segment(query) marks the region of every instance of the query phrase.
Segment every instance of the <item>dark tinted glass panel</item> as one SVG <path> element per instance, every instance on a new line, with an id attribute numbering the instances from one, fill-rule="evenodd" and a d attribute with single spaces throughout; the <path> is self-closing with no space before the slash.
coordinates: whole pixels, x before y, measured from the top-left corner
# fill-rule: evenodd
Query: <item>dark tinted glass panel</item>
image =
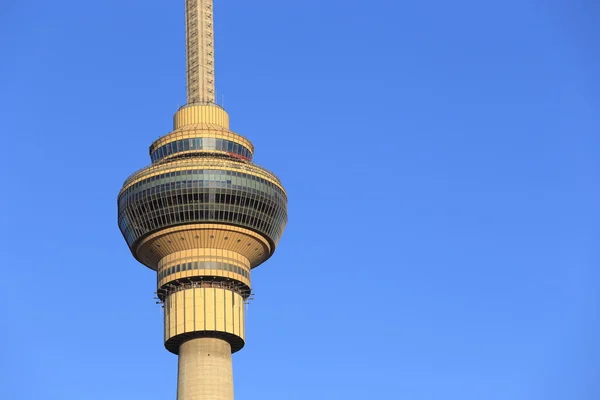
<path id="1" fill-rule="evenodd" d="M 151 160 L 155 162 L 165 157 L 182 151 L 197 150 L 215 150 L 224 151 L 237 154 L 250 160 L 250 150 L 239 144 L 224 139 L 206 138 L 192 138 L 190 139 L 185 139 L 168 143 L 157 149 L 151 154 Z"/>
<path id="2" fill-rule="evenodd" d="M 175 265 L 169 268 L 161 273 L 162 278 L 161 279 L 173 273 L 183 271 L 194 269 L 207 269 L 223 271 L 234 272 L 239 274 L 249 279 L 251 274 L 246 270 L 237 266 L 222 262 L 206 261 L 197 262 L 184 264 Z"/>

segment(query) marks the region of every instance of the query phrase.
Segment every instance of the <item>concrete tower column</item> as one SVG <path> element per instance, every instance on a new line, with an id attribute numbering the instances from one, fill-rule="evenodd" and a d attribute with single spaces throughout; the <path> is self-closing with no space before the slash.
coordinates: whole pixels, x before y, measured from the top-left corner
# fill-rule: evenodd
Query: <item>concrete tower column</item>
<path id="1" fill-rule="evenodd" d="M 190 340 L 182 344 L 179 351 L 177 400 L 233 400 L 233 381 L 231 347 L 228 342 L 220 339 L 210 338 L 199 338 Z"/>

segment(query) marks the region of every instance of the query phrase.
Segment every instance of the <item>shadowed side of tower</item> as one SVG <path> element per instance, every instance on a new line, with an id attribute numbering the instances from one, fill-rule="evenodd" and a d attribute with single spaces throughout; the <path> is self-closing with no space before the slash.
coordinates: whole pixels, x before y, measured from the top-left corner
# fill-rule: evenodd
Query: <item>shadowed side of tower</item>
<path id="1" fill-rule="evenodd" d="M 173 131 L 155 141 L 150 147 L 151 165 L 135 173 L 126 180 L 118 196 L 118 221 L 120 229 L 136 260 L 157 272 L 157 295 L 164 304 L 164 329 L 165 347 L 171 352 L 179 355 L 178 400 L 233 400 L 233 384 L 231 355 L 245 345 L 245 325 L 244 306 L 251 292 L 251 270 L 269 258 L 275 250 L 287 222 L 287 196 L 281 183 L 272 173 L 252 163 L 254 148 L 249 140 L 229 130 L 229 115 L 214 102 L 213 0 L 186 0 L 187 81 L 188 103 L 175 113 Z"/>

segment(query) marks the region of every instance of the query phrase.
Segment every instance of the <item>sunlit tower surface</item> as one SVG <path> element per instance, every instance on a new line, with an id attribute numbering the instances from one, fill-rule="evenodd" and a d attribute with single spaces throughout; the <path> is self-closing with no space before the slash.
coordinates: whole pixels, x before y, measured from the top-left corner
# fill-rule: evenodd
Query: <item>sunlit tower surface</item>
<path id="1" fill-rule="evenodd" d="M 228 114 L 215 101 L 213 0 L 186 0 L 187 90 L 187 103 L 175 113 L 173 131 L 161 137 L 150 146 L 151 165 L 131 175 L 125 182 L 118 196 L 118 221 L 119 227 L 134 257 L 141 263 L 157 272 L 157 301 L 164 304 L 164 340 L 166 349 L 179 356 L 177 400 L 233 400 L 232 353 L 239 351 L 245 344 L 245 306 L 251 295 L 251 270 L 266 261 L 274 252 L 287 222 L 287 195 L 276 175 L 252 163 L 254 147 L 248 139 L 230 130 Z"/>

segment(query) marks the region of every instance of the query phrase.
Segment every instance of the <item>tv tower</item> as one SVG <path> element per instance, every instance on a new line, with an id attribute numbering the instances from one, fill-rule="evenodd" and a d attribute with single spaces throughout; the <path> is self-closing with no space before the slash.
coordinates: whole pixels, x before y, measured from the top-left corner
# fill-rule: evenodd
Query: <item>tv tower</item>
<path id="1" fill-rule="evenodd" d="M 187 90 L 187 103 L 175 113 L 173 131 L 161 137 L 149 146 L 151 164 L 127 178 L 118 196 L 118 221 L 119 227 L 134 257 L 157 273 L 157 300 L 164 305 L 164 340 L 166 349 L 178 356 L 177 400 L 233 400 L 232 355 L 245 345 L 245 305 L 251 295 L 251 270 L 266 261 L 274 252 L 287 223 L 287 195 L 280 181 L 270 172 L 252 163 L 254 148 L 249 140 L 229 129 L 229 115 L 215 101 L 213 0 L 186 0 Z"/>

